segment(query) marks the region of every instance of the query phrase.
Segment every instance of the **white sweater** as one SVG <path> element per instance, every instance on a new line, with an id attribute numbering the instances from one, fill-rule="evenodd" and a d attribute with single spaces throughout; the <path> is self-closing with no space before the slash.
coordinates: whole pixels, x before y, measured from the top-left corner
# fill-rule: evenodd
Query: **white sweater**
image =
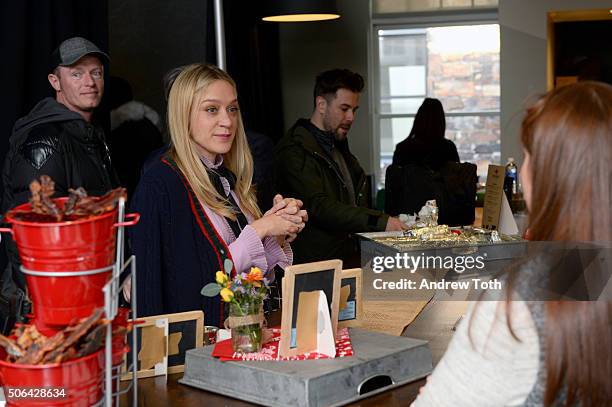
<path id="1" fill-rule="evenodd" d="M 459 324 L 446 352 L 428 380 L 427 384 L 422 390 L 412 406 L 467 406 L 471 407 L 484 406 L 515 406 L 522 405 L 534 386 L 538 374 L 540 349 L 536 327 L 526 303 L 520 300 L 511 302 L 511 325 L 520 342 L 513 338 L 508 328 L 506 320 L 506 303 L 497 301 L 483 301 L 471 305 L 466 316 Z"/>

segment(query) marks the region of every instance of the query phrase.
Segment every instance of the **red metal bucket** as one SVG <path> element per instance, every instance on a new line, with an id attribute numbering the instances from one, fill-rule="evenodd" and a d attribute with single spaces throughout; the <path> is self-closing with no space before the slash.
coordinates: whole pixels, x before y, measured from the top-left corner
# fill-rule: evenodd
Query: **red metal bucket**
<path id="1" fill-rule="evenodd" d="M 27 203 L 18 206 L 9 211 L 5 217 L 5 221 L 12 224 L 12 229 L 0 229 L 12 233 L 16 243 L 22 263 L 26 269 L 40 271 L 77 271 L 99 269 L 110 265 L 114 262 L 115 248 L 116 226 L 120 226 L 117 222 L 117 209 L 103 214 L 79 220 L 58 222 L 34 222 L 15 219 L 16 212 L 30 212 L 32 206 Z M 139 214 L 133 213 L 125 216 L 132 221 L 123 222 L 121 226 L 129 226 L 138 222 Z M 53 200 L 61 209 L 68 198 L 60 198 Z"/>
<path id="2" fill-rule="evenodd" d="M 66 325 L 77 319 L 88 317 L 95 309 L 104 305 L 103 287 L 109 279 L 115 258 L 115 226 L 131 226 L 139 221 L 139 213 L 126 214 L 129 221 L 117 224 L 117 210 L 80 220 L 44 223 L 19 220 L 15 218 L 15 213 L 30 211 L 31 205 L 27 203 L 14 208 L 6 214 L 5 220 L 12 224 L 12 229 L 0 228 L 4 232 L 9 231 L 15 240 L 23 267 L 37 275 L 26 272 L 26 280 L 33 304 L 35 317 L 40 323 L 50 327 L 57 325 Z M 47 276 L 43 274 L 57 272 L 77 272 L 97 269 L 98 273 L 75 276 Z M 62 208 L 67 198 L 60 198 L 53 200 Z"/>
<path id="3" fill-rule="evenodd" d="M 90 315 L 94 309 L 104 306 L 104 294 L 102 289 L 110 277 L 111 269 L 97 274 L 74 277 L 48 277 L 27 275 L 26 280 L 33 305 L 33 310 L 36 316 L 36 324 L 42 331 L 55 327 L 62 327 Z"/>
<path id="4" fill-rule="evenodd" d="M 36 365 L 26 365 L 11 363 L 4 361 L 5 352 L 2 348 L 0 366 L 0 381 L 4 390 L 4 394 L 9 406 L 37 406 L 88 407 L 99 402 L 103 396 L 104 368 L 104 349 L 81 358 L 58 364 Z"/>

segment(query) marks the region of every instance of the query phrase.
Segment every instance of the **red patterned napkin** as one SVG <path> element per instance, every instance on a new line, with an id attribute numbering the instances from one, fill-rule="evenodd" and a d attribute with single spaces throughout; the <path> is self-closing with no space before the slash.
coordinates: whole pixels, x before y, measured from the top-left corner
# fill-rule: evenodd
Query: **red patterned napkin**
<path id="1" fill-rule="evenodd" d="M 278 355 L 278 347 L 280 339 L 280 328 L 270 328 L 272 335 L 272 340 L 262 346 L 262 350 L 258 352 L 244 354 L 234 352 L 231 345 L 231 339 L 226 340 L 216 343 L 216 344 L 211 356 L 219 358 L 222 361 L 229 361 L 234 360 L 236 361 L 249 360 L 270 361 L 275 360 L 297 360 L 320 359 L 330 358 L 327 356 L 314 352 L 296 356 L 280 358 Z M 336 347 L 336 357 L 344 357 L 353 356 L 353 351 L 350 339 L 348 328 L 342 328 L 337 332 Z"/>

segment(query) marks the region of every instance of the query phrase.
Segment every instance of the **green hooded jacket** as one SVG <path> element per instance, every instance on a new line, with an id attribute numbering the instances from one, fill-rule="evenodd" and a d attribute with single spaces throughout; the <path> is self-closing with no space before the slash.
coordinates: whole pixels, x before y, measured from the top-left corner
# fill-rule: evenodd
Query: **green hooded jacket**
<path id="1" fill-rule="evenodd" d="M 384 231 L 389 217 L 380 211 L 368 209 L 366 175 L 356 158 L 348 150 L 348 145 L 341 150 L 352 178 L 357 206 L 351 205 L 347 186 L 337 165 L 319 144 L 309 129 L 308 120 L 300 119 L 278 143 L 275 152 L 275 160 L 278 188 L 283 196 L 296 198 L 302 200 L 309 217 L 306 227 L 292 244 L 295 264 L 330 259 L 342 259 L 346 266 L 357 266 L 359 262 L 358 242 L 352 234 L 360 232 Z"/>

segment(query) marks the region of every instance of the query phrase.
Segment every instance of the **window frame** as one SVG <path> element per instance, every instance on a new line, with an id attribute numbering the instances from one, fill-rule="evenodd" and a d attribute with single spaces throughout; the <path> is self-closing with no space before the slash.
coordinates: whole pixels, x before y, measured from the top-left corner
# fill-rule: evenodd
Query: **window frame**
<path id="1" fill-rule="evenodd" d="M 479 5 L 475 4 L 477 0 L 470 0 L 470 5 L 445 5 L 444 2 L 448 0 L 435 0 L 439 3 L 437 7 L 428 7 L 420 9 L 416 8 L 412 11 L 407 11 L 401 12 L 395 11 L 389 11 L 375 14 L 381 16 L 403 14 L 414 12 L 439 12 L 466 11 L 481 10 L 485 9 L 497 8 L 499 4 L 499 0 L 495 0 L 495 4 L 489 4 Z M 371 0 L 371 7 L 373 11 L 376 8 L 375 3 L 377 3 L 377 0 Z"/>
<path id="2" fill-rule="evenodd" d="M 369 101 L 372 116 L 370 132 L 372 149 L 370 158 L 375 168 L 373 187 L 374 191 L 378 190 L 378 186 L 382 178 L 382 172 L 380 167 L 381 157 L 381 139 L 380 134 L 381 120 L 396 118 L 413 118 L 417 113 L 381 113 L 380 108 L 381 95 L 380 88 L 380 53 L 378 37 L 378 30 L 421 29 L 436 27 L 471 25 L 499 24 L 497 8 L 482 8 L 466 10 L 427 12 L 376 15 L 372 15 L 373 5 L 370 1 L 371 24 L 369 28 L 368 57 L 370 84 Z M 459 112 L 447 112 L 446 117 L 485 116 L 499 116 L 501 121 L 501 105 L 498 110 Z"/>

